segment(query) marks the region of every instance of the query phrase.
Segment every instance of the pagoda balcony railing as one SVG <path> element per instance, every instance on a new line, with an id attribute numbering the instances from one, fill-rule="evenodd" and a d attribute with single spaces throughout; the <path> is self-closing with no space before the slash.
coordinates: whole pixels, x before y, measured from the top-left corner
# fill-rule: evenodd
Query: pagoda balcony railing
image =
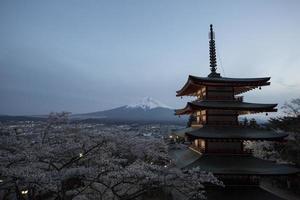
<path id="1" fill-rule="evenodd" d="M 233 99 L 232 96 L 208 96 L 210 97 L 206 96 L 205 97 L 194 99 L 196 100 L 194 100 L 190 102 L 195 103 L 202 100 L 214 100 L 227 101 L 225 100 L 229 101 L 233 101 L 232 100 L 240 102 L 243 102 L 244 98 L 243 96 L 235 96 Z"/>
<path id="2" fill-rule="evenodd" d="M 194 151 L 196 151 L 196 152 L 201 154 L 205 152 L 205 148 L 202 148 L 197 146 L 193 144 L 189 146 L 190 149 Z"/>
<path id="3" fill-rule="evenodd" d="M 189 148 L 196 152 L 201 154 L 205 153 L 210 154 L 224 154 L 241 155 L 252 155 L 253 151 L 254 150 L 249 149 L 239 150 L 233 150 L 219 149 L 209 150 L 205 150 L 205 148 L 203 148 L 193 145 L 192 144 Z"/>
<path id="4" fill-rule="evenodd" d="M 237 122 L 229 121 L 230 122 L 220 121 L 207 121 L 209 122 L 205 125 L 221 126 L 224 125 L 229 126 L 227 125 L 234 126 L 238 125 Z"/>
<path id="5" fill-rule="evenodd" d="M 253 152 L 254 151 L 250 149 L 240 150 L 234 150 L 218 149 L 213 149 L 215 150 L 210 150 L 206 151 L 206 153 L 217 154 L 227 154 L 242 155 L 251 155 Z"/>
<path id="6" fill-rule="evenodd" d="M 193 126 L 199 126 L 201 127 L 205 125 L 212 126 L 223 126 L 221 125 L 230 126 L 235 126 L 240 125 L 236 122 L 232 122 L 232 121 L 227 122 L 223 121 L 212 121 L 208 122 L 204 123 L 206 122 L 201 122 L 199 123 L 195 121 L 190 124 Z"/>
<path id="7" fill-rule="evenodd" d="M 191 126 L 199 127 L 203 127 L 203 122 L 198 123 L 198 122 L 195 121 L 191 123 Z"/>

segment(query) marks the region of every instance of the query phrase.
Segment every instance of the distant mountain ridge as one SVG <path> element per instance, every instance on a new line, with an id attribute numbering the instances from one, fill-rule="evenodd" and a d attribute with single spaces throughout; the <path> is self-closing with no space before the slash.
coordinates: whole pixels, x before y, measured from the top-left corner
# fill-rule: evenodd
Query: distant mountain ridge
<path id="1" fill-rule="evenodd" d="M 171 107 L 164 104 L 150 97 L 145 97 L 138 101 L 137 103 L 126 105 L 112 109 L 102 111 L 80 114 L 72 115 L 72 118 L 86 119 L 90 118 L 91 119 L 101 119 L 120 120 L 143 121 L 182 121 L 182 118 L 178 118 L 178 117 L 174 115 L 174 111 Z"/>
<path id="2" fill-rule="evenodd" d="M 100 120 L 107 121 L 118 121 L 125 122 L 123 121 L 136 122 L 142 122 L 140 121 L 149 122 L 174 122 L 184 124 L 188 122 L 188 116 L 183 116 L 179 117 L 174 115 L 174 109 L 166 104 L 161 103 L 161 102 L 150 97 L 144 97 L 136 102 L 128 105 L 124 105 L 119 107 L 102 111 L 93 112 L 80 114 L 76 114 L 70 115 L 71 119 L 78 120 L 86 120 L 90 119 L 98 121 Z M 44 115 L 35 115 L 27 116 L 25 115 L 21 116 L 0 115 L 0 121 L 35 121 L 44 120 L 49 116 L 46 114 Z M 239 121 L 243 121 L 245 117 L 249 119 L 254 118 L 256 119 L 257 123 L 262 124 L 267 123 L 268 119 L 266 116 L 259 114 L 253 114 L 249 115 L 239 116 Z"/>

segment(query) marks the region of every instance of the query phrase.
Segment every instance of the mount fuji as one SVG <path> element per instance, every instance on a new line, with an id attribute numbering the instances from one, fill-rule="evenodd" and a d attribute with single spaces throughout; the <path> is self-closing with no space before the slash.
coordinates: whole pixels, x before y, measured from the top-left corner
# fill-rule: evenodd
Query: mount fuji
<path id="1" fill-rule="evenodd" d="M 183 118 L 179 118 L 174 115 L 174 109 L 150 97 L 144 97 L 135 103 L 107 110 L 94 112 L 90 113 L 80 114 L 73 115 L 72 118 L 85 119 L 96 119 L 124 121 L 154 121 L 158 122 L 160 121 L 179 122 L 183 121 Z"/>
<path id="2" fill-rule="evenodd" d="M 145 97 L 141 99 L 136 103 L 125 106 L 128 108 L 141 108 L 145 110 L 149 110 L 157 108 L 165 108 L 172 109 L 172 108 L 150 97 Z"/>

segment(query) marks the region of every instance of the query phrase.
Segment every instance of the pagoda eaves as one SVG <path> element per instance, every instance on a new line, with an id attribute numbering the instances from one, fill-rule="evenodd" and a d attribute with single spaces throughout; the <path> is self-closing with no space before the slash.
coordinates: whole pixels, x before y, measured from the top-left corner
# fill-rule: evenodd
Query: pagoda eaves
<path id="1" fill-rule="evenodd" d="M 173 135 L 176 136 L 183 138 L 186 136 L 191 140 L 198 139 L 204 139 L 217 140 L 221 139 L 226 140 L 230 139 L 231 140 L 238 140 L 261 141 L 281 141 L 286 137 L 289 135 L 285 133 L 279 133 L 272 130 L 256 129 L 257 128 L 247 127 L 240 127 L 242 126 L 230 127 L 232 126 L 226 127 L 204 126 L 205 127 L 197 128 L 193 128 L 191 127 L 179 130 L 174 132 Z"/>
<path id="2" fill-rule="evenodd" d="M 234 89 L 234 93 L 235 95 L 243 93 L 255 88 L 263 86 L 267 86 L 270 85 L 270 81 L 269 83 L 270 77 L 250 78 L 239 78 L 217 77 L 200 77 L 189 75 L 188 79 L 184 86 L 183 85 L 182 89 L 178 90 L 176 96 L 186 96 L 188 95 L 195 96 L 196 92 L 200 89 L 207 86 L 216 86 L 233 87 Z"/>
<path id="3" fill-rule="evenodd" d="M 211 110 L 228 110 L 237 111 L 236 114 L 251 114 L 261 112 L 275 112 L 278 110 L 274 108 L 278 105 L 276 104 L 269 104 L 253 103 L 249 103 L 235 100 L 229 101 L 231 100 L 221 100 L 223 101 L 215 100 L 200 100 L 192 102 L 188 102 L 185 108 L 181 109 L 175 110 L 175 114 L 178 115 L 190 114 L 195 112 L 198 111 L 210 109 Z"/>
<path id="4" fill-rule="evenodd" d="M 209 171 L 216 175 L 227 175 L 231 174 L 238 175 L 262 175 L 266 176 L 275 175 L 290 175 L 299 173 L 299 169 L 291 165 L 281 164 L 277 164 L 274 162 L 264 160 L 247 155 L 211 155 L 207 154 L 209 155 L 204 155 L 192 163 L 183 168 L 191 168 L 195 167 L 200 166 L 202 170 Z"/>

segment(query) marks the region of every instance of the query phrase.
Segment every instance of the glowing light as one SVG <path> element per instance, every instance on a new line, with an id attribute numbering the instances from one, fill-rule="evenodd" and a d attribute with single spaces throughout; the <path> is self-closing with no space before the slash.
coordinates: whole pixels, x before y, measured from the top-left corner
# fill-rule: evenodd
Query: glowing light
<path id="1" fill-rule="evenodd" d="M 28 192 L 28 190 L 23 190 L 22 189 L 21 194 L 26 195 Z"/>
<path id="2" fill-rule="evenodd" d="M 4 182 L 2 181 L 4 180 L 0 179 L 0 183 Z"/>
<path id="3" fill-rule="evenodd" d="M 171 135 L 168 137 L 172 139 L 174 137 Z"/>
<path id="4" fill-rule="evenodd" d="M 153 165 L 153 162 L 149 163 L 152 165 Z"/>
<path id="5" fill-rule="evenodd" d="M 167 168 L 167 165 L 164 165 L 165 168 Z"/>
<path id="6" fill-rule="evenodd" d="M 81 153 L 80 152 L 79 157 L 83 157 L 83 153 Z"/>

